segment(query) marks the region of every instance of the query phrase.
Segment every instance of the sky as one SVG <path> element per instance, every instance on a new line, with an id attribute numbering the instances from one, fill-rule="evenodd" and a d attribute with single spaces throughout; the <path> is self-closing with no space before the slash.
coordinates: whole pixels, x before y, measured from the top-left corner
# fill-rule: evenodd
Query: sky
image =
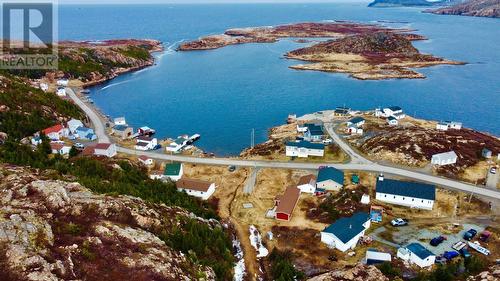
<path id="1" fill-rule="evenodd" d="M 369 0 L 58 0 L 58 4 L 133 4 L 156 3 L 173 3 L 177 4 L 198 3 L 302 3 L 335 2 L 365 2 Z"/>

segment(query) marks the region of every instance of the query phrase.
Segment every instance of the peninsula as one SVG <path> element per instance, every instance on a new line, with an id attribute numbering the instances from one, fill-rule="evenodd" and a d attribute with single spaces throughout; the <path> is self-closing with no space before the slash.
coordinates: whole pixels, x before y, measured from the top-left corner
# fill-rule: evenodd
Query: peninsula
<path id="1" fill-rule="evenodd" d="M 349 74 L 353 78 L 365 80 L 374 80 L 398 78 L 425 78 L 424 75 L 411 69 L 445 64 L 454 65 L 463 64 L 463 62 L 452 61 L 427 54 L 422 54 L 412 45 L 412 41 L 426 39 L 426 37 L 409 32 L 413 30 L 389 28 L 380 25 L 364 24 L 345 22 L 335 22 L 331 23 L 301 23 L 271 27 L 259 27 L 235 29 L 229 29 L 223 34 L 206 36 L 194 41 L 184 43 L 179 46 L 178 51 L 206 50 L 215 49 L 231 45 L 249 43 L 270 43 L 275 42 L 282 38 L 329 38 L 329 40 L 313 44 L 307 47 L 291 51 L 285 54 L 286 58 L 311 62 L 311 64 L 303 64 L 291 66 L 291 68 L 299 70 L 311 70 Z"/>
<path id="2" fill-rule="evenodd" d="M 500 18 L 500 0 L 470 0 L 462 3 L 458 3 L 454 5 L 433 10 L 426 10 L 425 12 L 444 15 L 459 15 L 466 16 L 487 17 Z"/>

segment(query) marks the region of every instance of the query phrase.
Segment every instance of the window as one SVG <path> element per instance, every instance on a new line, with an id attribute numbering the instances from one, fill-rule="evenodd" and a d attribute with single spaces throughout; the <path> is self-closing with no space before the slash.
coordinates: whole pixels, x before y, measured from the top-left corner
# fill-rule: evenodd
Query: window
<path id="1" fill-rule="evenodd" d="M 413 199 L 412 197 L 412 201 L 415 201 L 414 197 Z"/>
<path id="2" fill-rule="evenodd" d="M 384 197 L 387 197 L 387 195 L 384 195 Z"/>
<path id="3" fill-rule="evenodd" d="M 403 197 L 403 200 L 405 200 L 405 197 Z"/>
<path id="4" fill-rule="evenodd" d="M 424 201 L 425 200 L 421 200 L 422 204 Z"/>
<path id="5" fill-rule="evenodd" d="M 396 199 L 396 196 L 394 196 L 394 199 Z"/>

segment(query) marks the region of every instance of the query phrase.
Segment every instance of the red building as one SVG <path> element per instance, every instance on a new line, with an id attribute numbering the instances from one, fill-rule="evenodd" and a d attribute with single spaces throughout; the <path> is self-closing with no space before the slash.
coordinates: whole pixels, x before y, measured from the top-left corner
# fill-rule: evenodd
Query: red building
<path id="1" fill-rule="evenodd" d="M 297 204 L 298 200 L 300 196 L 300 190 L 295 186 L 291 186 L 287 188 L 282 196 L 278 196 L 275 200 L 276 207 L 275 217 L 277 220 L 281 220 L 288 221 L 290 220 L 294 209 Z"/>

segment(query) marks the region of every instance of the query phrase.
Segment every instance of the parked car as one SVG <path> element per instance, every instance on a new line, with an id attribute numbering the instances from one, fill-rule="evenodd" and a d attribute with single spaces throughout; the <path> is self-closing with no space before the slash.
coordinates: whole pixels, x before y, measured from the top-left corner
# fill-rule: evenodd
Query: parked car
<path id="1" fill-rule="evenodd" d="M 328 138 L 329 139 L 326 139 L 322 141 L 324 145 L 325 144 L 329 144 L 333 143 L 333 140 Z"/>
<path id="2" fill-rule="evenodd" d="M 486 231 L 483 231 L 480 235 L 479 239 L 484 242 L 487 242 L 491 235 L 491 232 L 484 230 Z"/>
<path id="3" fill-rule="evenodd" d="M 84 147 L 85 146 L 81 143 L 76 143 L 74 144 L 75 148 L 79 149 L 83 149 Z"/>
<path id="4" fill-rule="evenodd" d="M 439 236 L 434 238 L 430 241 L 430 245 L 435 246 L 437 246 L 447 239 L 446 237 L 441 235 L 442 236 Z"/>
<path id="5" fill-rule="evenodd" d="M 161 144 L 157 144 L 154 148 L 153 146 L 153 150 L 156 150 L 161 148 L 162 147 Z"/>
<path id="6" fill-rule="evenodd" d="M 441 256 L 437 256 L 435 260 L 435 263 L 444 265 L 445 263 L 446 265 L 447 259 Z"/>
<path id="7" fill-rule="evenodd" d="M 491 175 L 492 174 L 496 174 L 496 167 L 492 167 L 490 170 Z"/>
<path id="8" fill-rule="evenodd" d="M 397 218 L 391 221 L 391 225 L 395 227 L 400 226 L 404 226 L 408 225 L 408 221 L 407 219 Z"/>
<path id="9" fill-rule="evenodd" d="M 463 237 L 464 239 L 469 241 L 473 239 L 476 236 L 477 232 L 475 229 L 469 229 L 468 231 L 464 233 Z"/>
<path id="10" fill-rule="evenodd" d="M 445 251 L 443 255 L 443 257 L 447 259 L 447 260 L 451 260 L 459 256 L 459 253 L 455 251 Z"/>
<path id="11" fill-rule="evenodd" d="M 228 169 L 230 172 L 234 172 L 236 170 L 236 166 L 232 165 L 228 167 Z"/>
<path id="12" fill-rule="evenodd" d="M 462 256 L 467 259 L 467 258 L 471 257 L 471 256 L 470 252 L 465 248 L 463 248 L 459 251 Z"/>

